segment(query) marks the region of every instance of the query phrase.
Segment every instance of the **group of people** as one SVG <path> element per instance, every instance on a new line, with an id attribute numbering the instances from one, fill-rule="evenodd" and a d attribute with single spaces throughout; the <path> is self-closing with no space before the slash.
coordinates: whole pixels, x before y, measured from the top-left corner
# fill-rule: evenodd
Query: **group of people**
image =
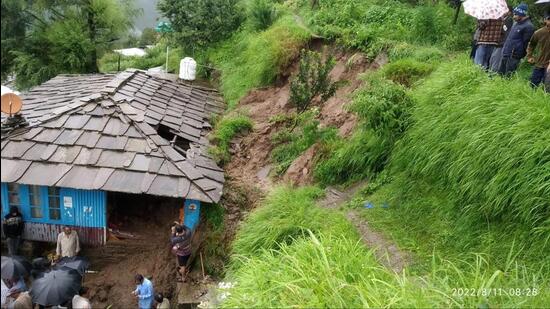
<path id="1" fill-rule="evenodd" d="M 33 308 L 31 297 L 29 294 L 25 278 L 21 278 L 2 279 L 2 308 L 14 309 L 21 308 Z M 17 206 L 11 206 L 8 214 L 4 216 L 2 224 L 10 257 L 19 255 L 19 248 L 22 241 L 22 236 L 24 229 L 24 222 L 23 217 Z M 80 248 L 78 233 L 69 226 L 64 226 L 62 232 L 58 234 L 56 246 L 56 260 L 63 258 L 70 258 L 78 255 Z M 73 299 L 66 304 L 66 307 L 60 306 L 56 306 L 60 308 L 91 309 L 91 304 L 87 297 L 88 289 L 82 286 L 78 294 L 74 295 Z M 46 258 L 36 258 L 32 264 L 33 268 L 30 273 L 32 278 L 36 279 L 40 273 L 46 272 L 51 264 Z"/>
<path id="2" fill-rule="evenodd" d="M 478 20 L 473 42 L 471 56 L 476 64 L 481 66 L 486 70 L 494 72 L 504 76 L 509 76 L 516 71 L 522 59 L 527 58 L 527 62 L 534 66 L 530 79 L 531 86 L 535 88 L 544 83 L 547 91 L 549 91 L 550 72 L 550 11 L 545 14 L 543 27 L 535 31 L 535 28 L 529 16 L 527 4 L 521 3 L 499 19 Z"/>

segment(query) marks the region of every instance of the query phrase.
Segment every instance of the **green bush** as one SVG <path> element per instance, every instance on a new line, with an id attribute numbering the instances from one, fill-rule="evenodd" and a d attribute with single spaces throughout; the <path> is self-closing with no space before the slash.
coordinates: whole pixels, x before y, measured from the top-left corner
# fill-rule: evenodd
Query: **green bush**
<path id="1" fill-rule="evenodd" d="M 275 6 L 270 1 L 266 0 L 252 0 L 250 5 L 248 9 L 248 20 L 254 30 L 262 31 L 270 27 L 277 19 L 279 14 Z"/>
<path id="2" fill-rule="evenodd" d="M 231 140 L 238 134 L 244 133 L 252 129 L 253 126 L 251 120 L 247 116 L 241 115 L 237 115 L 235 116 L 226 116 L 216 123 L 214 130 L 212 133 L 210 138 L 214 145 L 210 148 L 210 152 L 218 163 L 222 164 L 227 163 L 230 159 L 230 152 L 229 152 Z"/>
<path id="3" fill-rule="evenodd" d="M 98 61 L 100 72 L 107 73 L 118 72 L 118 60 L 120 56 L 120 70 L 123 71 L 126 69 L 137 69 L 146 70 L 154 67 L 165 66 L 166 62 L 166 43 L 164 42 L 150 49 L 147 49 L 147 55 L 142 57 L 126 56 L 119 55 L 118 53 L 112 52 L 104 54 Z M 170 48 L 169 53 L 168 66 L 170 72 L 178 73 L 179 67 L 179 63 L 183 55 L 181 48 Z"/>
<path id="4" fill-rule="evenodd" d="M 317 162 L 314 168 L 314 176 L 316 180 L 325 185 L 348 183 L 373 176 L 385 167 L 392 149 L 393 143 L 388 137 L 375 134 L 372 130 L 368 130 L 361 128 L 354 133 L 350 138 L 331 141 L 325 145 L 326 149 L 318 156 Z"/>
<path id="5" fill-rule="evenodd" d="M 337 85 L 331 81 L 329 75 L 335 64 L 333 57 L 329 56 L 326 60 L 322 61 L 320 53 L 312 51 L 301 50 L 301 55 L 298 72 L 292 79 L 290 85 L 290 95 L 289 102 L 298 109 L 298 113 L 302 113 L 308 109 L 314 99 L 318 98 L 320 104 L 326 102 L 336 91 Z"/>
<path id="6" fill-rule="evenodd" d="M 158 9 L 164 16 L 170 20 L 176 39 L 186 51 L 194 51 L 195 49 L 206 48 L 211 44 L 216 43 L 228 38 L 239 26 L 242 20 L 237 0 L 226 0 L 222 1 L 214 0 L 188 0 L 184 1 L 176 0 L 162 0 L 158 2 Z"/>
<path id="7" fill-rule="evenodd" d="M 385 77 L 391 80 L 396 83 L 400 84 L 407 87 L 411 87 L 415 82 L 431 73 L 433 69 L 432 65 L 427 63 L 414 60 L 413 59 L 405 58 L 387 64 L 383 67 L 382 71 Z"/>
<path id="8" fill-rule="evenodd" d="M 523 81 L 491 77 L 473 65 L 465 57 L 441 66 L 415 93 L 417 104 L 413 115 L 414 125 L 407 132 L 394 153 L 392 163 L 397 171 L 405 171 L 412 177 L 426 179 L 440 186 L 450 193 L 458 211 L 489 220 L 522 223 L 544 234 L 550 231 L 550 152 L 550 99 L 541 92 L 535 92 Z"/>
<path id="9" fill-rule="evenodd" d="M 314 175 L 317 180 L 324 184 L 346 183 L 375 175 L 383 170 L 387 163 L 395 142 L 399 139 L 411 124 L 411 114 L 413 106 L 413 101 L 403 87 L 392 82 L 384 79 L 375 74 L 369 78 L 368 85 L 356 92 L 350 109 L 359 115 L 361 120 L 360 127 L 349 140 L 338 140 L 327 143 L 325 153 L 321 154 L 314 170 Z"/>

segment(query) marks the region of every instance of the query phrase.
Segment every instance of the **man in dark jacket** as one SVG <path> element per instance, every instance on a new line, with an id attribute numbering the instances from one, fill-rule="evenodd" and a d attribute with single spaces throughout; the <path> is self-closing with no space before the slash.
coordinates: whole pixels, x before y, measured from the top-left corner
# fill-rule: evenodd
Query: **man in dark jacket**
<path id="1" fill-rule="evenodd" d="M 8 251 L 9 255 L 17 255 L 20 242 L 21 242 L 21 236 L 23 231 L 24 225 L 23 219 L 21 214 L 16 206 L 10 206 L 10 212 L 4 217 L 3 224 L 3 228 L 4 234 L 7 239 Z"/>
<path id="2" fill-rule="evenodd" d="M 534 27 L 527 15 L 528 6 L 523 3 L 514 8 L 513 15 L 515 22 L 510 31 L 502 50 L 502 58 L 499 73 L 503 75 L 509 75 L 516 71 L 521 59 L 525 57 L 527 53 L 526 51 L 528 43 L 534 32 Z"/>
<path id="3" fill-rule="evenodd" d="M 550 12 L 546 14 L 544 22 L 545 26 L 535 32 L 531 39 L 527 49 L 527 59 L 529 63 L 534 64 L 534 66 L 530 81 L 533 87 L 537 87 L 544 82 L 545 78 L 546 70 L 550 62 Z"/>

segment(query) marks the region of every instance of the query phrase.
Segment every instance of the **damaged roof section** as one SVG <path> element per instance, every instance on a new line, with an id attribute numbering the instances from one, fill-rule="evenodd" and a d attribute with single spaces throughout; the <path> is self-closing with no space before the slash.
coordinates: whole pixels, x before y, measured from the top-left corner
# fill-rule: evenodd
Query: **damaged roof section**
<path id="1" fill-rule="evenodd" d="M 223 103 L 216 91 L 156 78 L 139 71 L 132 71 L 115 75 L 103 75 L 108 81 L 95 84 L 95 91 L 86 91 L 84 96 L 73 95 L 72 89 L 67 89 L 66 100 L 61 104 L 53 104 L 47 89 L 52 86 L 51 96 L 62 97 L 63 84 L 73 80 L 66 76 L 58 77 L 38 87 L 42 105 L 34 89 L 25 97 L 23 114 L 31 124 L 28 128 L 14 131 L 2 139 L 2 162 L 1 181 L 5 182 L 134 193 L 194 199 L 209 203 L 220 201 L 224 180 L 223 170 L 217 166 L 207 152 L 208 142 L 206 135 L 210 127 L 209 118 L 223 110 Z M 169 130 L 173 137 L 167 138 L 158 131 L 160 127 Z M 178 138 L 186 142 L 186 149 L 176 146 Z M 77 75 L 76 80 L 84 83 L 86 78 Z M 31 107 L 27 106 L 26 98 L 33 98 Z M 101 80 L 97 75 L 91 75 L 94 81 Z"/>

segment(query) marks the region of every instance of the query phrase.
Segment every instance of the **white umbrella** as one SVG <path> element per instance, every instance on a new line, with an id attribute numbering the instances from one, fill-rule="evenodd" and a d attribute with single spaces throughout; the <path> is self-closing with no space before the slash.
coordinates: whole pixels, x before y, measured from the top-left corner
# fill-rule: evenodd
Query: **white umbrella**
<path id="1" fill-rule="evenodd" d="M 488 19 L 498 19 L 502 17 L 502 16 L 509 11 L 507 4 L 505 0 L 466 0 L 463 4 L 465 13 L 474 17 L 477 19 L 485 20 Z"/>

